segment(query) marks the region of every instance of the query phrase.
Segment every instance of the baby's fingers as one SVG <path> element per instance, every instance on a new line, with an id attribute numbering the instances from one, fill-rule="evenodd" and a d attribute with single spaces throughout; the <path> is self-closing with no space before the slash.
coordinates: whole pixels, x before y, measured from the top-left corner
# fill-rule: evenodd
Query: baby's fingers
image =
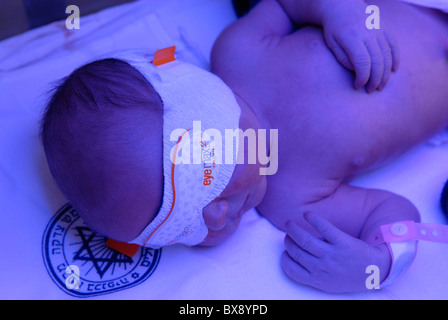
<path id="1" fill-rule="evenodd" d="M 361 42 L 356 44 L 350 43 L 346 40 L 342 40 L 338 42 L 350 61 L 351 66 L 352 64 L 352 69 L 355 73 L 355 79 L 354 86 L 356 90 L 362 87 L 367 84 L 371 75 L 371 60 L 369 52 L 366 47 L 364 43 Z"/>
<path id="2" fill-rule="evenodd" d="M 385 38 L 388 43 L 391 50 L 392 62 L 392 71 L 395 72 L 397 71 L 400 63 L 400 52 L 398 44 L 394 36 L 391 35 L 387 33 L 385 33 Z"/>
<path id="3" fill-rule="evenodd" d="M 383 55 L 384 67 L 383 77 L 381 83 L 378 88 L 380 91 L 384 88 L 388 81 L 389 81 L 393 63 L 392 52 L 391 48 L 385 38 L 378 38 L 378 43 Z"/>
<path id="4" fill-rule="evenodd" d="M 309 271 L 304 268 L 299 264 L 294 261 L 290 256 L 290 255 L 285 252 L 284 251 L 281 257 L 281 264 L 284 271 L 290 278 L 298 282 L 303 284 L 310 285 L 312 277 Z"/>
<path id="5" fill-rule="evenodd" d="M 295 247 L 296 247 L 312 256 L 316 257 L 320 257 L 325 249 L 325 242 L 317 238 L 296 224 L 288 221 L 286 225 L 286 231 L 288 236 L 285 239 L 285 247 L 287 251 L 293 253 L 297 251 Z"/>
<path id="6" fill-rule="evenodd" d="M 304 215 L 305 220 L 310 223 L 313 228 L 321 234 L 326 241 L 332 244 L 340 244 L 344 242 L 350 237 L 331 223 L 325 219 L 318 216 L 318 215 L 307 212 Z M 321 242 L 324 243 L 326 242 Z"/>
<path id="7" fill-rule="evenodd" d="M 366 86 L 367 93 L 370 93 L 379 88 L 380 84 L 382 83 L 384 72 L 385 67 L 384 58 L 383 54 L 377 41 L 370 41 L 365 44 L 369 52 L 371 59 L 371 69 L 370 78 Z"/>
<path id="8" fill-rule="evenodd" d="M 313 272 L 318 262 L 317 258 L 305 251 L 299 246 L 287 235 L 284 242 L 285 250 L 290 258 L 301 266 L 309 272 Z"/>
<path id="9" fill-rule="evenodd" d="M 353 65 L 352 64 L 347 54 L 335 39 L 331 37 L 328 37 L 327 41 L 326 41 L 328 46 L 333 53 L 340 64 L 344 67 L 349 70 L 354 71 Z"/>

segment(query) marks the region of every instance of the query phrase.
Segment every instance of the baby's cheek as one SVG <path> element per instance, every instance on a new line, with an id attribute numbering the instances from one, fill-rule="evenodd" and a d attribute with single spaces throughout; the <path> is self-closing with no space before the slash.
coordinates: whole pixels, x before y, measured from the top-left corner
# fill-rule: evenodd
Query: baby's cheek
<path id="1" fill-rule="evenodd" d="M 267 177 L 265 176 L 263 176 L 256 188 L 254 195 L 252 200 L 251 207 L 255 207 L 259 205 L 262 201 L 266 192 L 267 186 Z"/>
<path id="2" fill-rule="evenodd" d="M 257 186 L 263 177 L 264 176 L 260 175 L 260 171 L 261 165 L 257 165 L 253 164 L 255 165 L 248 165 L 245 167 L 242 179 L 241 179 L 244 184 L 244 188 L 247 190 L 253 188 L 256 184 Z"/>

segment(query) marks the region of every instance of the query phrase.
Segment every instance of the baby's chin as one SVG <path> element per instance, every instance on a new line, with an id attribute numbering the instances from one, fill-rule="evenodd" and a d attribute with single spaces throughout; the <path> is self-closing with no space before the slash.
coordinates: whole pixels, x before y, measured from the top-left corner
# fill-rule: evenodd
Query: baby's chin
<path id="1" fill-rule="evenodd" d="M 238 222 L 230 224 L 226 224 L 226 225 L 223 229 L 219 230 L 208 230 L 208 233 L 206 237 L 202 242 L 198 244 L 198 246 L 209 247 L 221 245 L 223 243 L 233 235 L 237 229 L 239 224 L 239 220 Z"/>
<path id="2" fill-rule="evenodd" d="M 203 247 L 212 247 L 217 246 L 223 243 L 227 239 L 221 239 L 223 238 L 212 234 L 217 232 L 215 231 L 209 231 L 209 232 L 205 239 L 200 243 L 196 246 Z"/>
<path id="3" fill-rule="evenodd" d="M 242 217 L 245 213 L 251 210 L 257 206 L 261 203 L 264 197 L 266 191 L 267 185 L 267 181 L 266 177 L 263 177 L 253 193 L 250 195 L 249 200 L 247 204 L 243 210 L 235 219 L 228 222 L 224 228 L 220 230 L 210 230 L 209 228 L 206 238 L 200 243 L 197 245 L 200 246 L 209 247 L 221 245 L 223 243 L 233 235 L 238 228 Z"/>

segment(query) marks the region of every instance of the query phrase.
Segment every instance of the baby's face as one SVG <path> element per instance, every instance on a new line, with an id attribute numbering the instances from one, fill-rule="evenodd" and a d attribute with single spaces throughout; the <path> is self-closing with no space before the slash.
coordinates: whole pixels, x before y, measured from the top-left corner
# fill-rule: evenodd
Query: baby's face
<path id="1" fill-rule="evenodd" d="M 208 246 L 217 245 L 221 243 L 231 236 L 236 230 L 244 213 L 260 204 L 266 192 L 267 180 L 267 175 L 260 175 L 260 168 L 263 166 L 258 163 L 254 164 L 248 164 L 249 152 L 257 152 L 257 150 L 251 149 L 240 140 L 239 149 L 239 153 L 244 155 L 244 159 L 243 164 L 236 164 L 235 168 L 230 181 L 228 185 L 217 199 L 206 206 L 203 210 L 203 217 L 209 231 L 206 238 L 200 245 Z M 241 113 L 239 125 L 243 132 L 248 129 L 252 129 L 256 130 L 260 128 L 260 124 L 255 115 L 245 102 L 237 96 L 236 97 L 241 109 Z"/>
<path id="2" fill-rule="evenodd" d="M 261 164 L 248 164 L 248 152 L 257 152 L 244 145 L 240 139 L 239 154 L 244 155 L 245 161 L 241 164 L 237 163 L 229 183 L 220 195 L 203 209 L 203 217 L 209 233 L 201 245 L 211 246 L 220 244 L 234 233 L 238 226 L 243 214 L 260 203 L 264 196 L 267 182 L 265 175 L 260 175 Z M 122 209 L 117 211 L 113 216 L 116 221 L 115 228 L 108 230 L 107 235 L 119 241 L 131 241 L 136 238 L 153 219 L 160 207 L 163 194 L 162 137 L 163 125 L 160 117 L 157 122 L 153 121 L 154 130 L 157 134 L 147 135 L 147 145 L 152 147 L 148 152 L 151 156 L 151 163 L 145 169 L 151 181 L 150 185 L 138 190 L 139 194 L 134 197 L 140 200 L 134 202 L 139 204 L 144 200 L 144 204 L 130 210 Z M 259 124 L 254 114 L 245 106 L 241 104 L 240 129 L 244 130 L 251 128 L 255 130 L 259 128 Z"/>
<path id="3" fill-rule="evenodd" d="M 242 164 L 236 165 L 235 170 L 229 183 L 220 196 L 209 204 L 203 210 L 203 215 L 205 223 L 208 229 L 208 235 L 200 245 L 207 246 L 212 246 L 219 245 L 231 236 L 237 229 L 243 214 L 260 203 L 264 196 L 266 189 L 266 176 L 259 175 L 259 166 L 253 165 Z"/>

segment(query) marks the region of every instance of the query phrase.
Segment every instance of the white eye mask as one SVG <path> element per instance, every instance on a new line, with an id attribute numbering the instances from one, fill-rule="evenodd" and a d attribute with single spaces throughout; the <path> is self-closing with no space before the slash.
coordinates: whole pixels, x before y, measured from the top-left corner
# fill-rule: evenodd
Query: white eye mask
<path id="1" fill-rule="evenodd" d="M 219 196 L 230 181 L 236 164 L 238 147 L 238 135 L 233 139 L 233 143 L 221 143 L 224 139 L 226 129 L 236 132 L 239 126 L 240 108 L 231 90 L 221 79 L 209 72 L 187 63 L 176 60 L 156 67 L 152 62 L 154 54 L 132 51 L 127 51 L 108 55 L 108 57 L 118 59 L 128 63 L 145 76 L 160 96 L 164 105 L 163 128 L 163 155 L 164 189 L 162 205 L 156 217 L 132 243 L 147 247 L 158 248 L 177 243 L 193 246 L 203 242 L 208 232 L 202 213 L 204 207 Z"/>

